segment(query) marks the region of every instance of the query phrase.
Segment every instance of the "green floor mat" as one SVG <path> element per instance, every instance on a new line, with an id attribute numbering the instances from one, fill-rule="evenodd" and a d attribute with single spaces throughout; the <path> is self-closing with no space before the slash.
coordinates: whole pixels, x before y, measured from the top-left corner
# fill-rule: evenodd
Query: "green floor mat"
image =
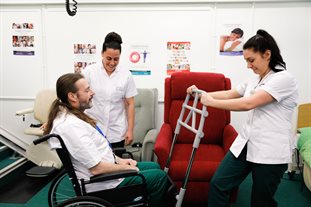
<path id="1" fill-rule="evenodd" d="M 30 177 L 25 175 L 25 171 L 34 165 L 30 163 L 29 165 L 27 162 L 27 166 L 23 166 L 24 169 L 15 170 L 12 174 L 5 177 L 1 179 L 0 194 L 0 203 L 7 203 L 24 204 L 26 203 L 45 186 L 52 180 L 55 175 L 53 175 L 46 177 L 40 178 Z"/>

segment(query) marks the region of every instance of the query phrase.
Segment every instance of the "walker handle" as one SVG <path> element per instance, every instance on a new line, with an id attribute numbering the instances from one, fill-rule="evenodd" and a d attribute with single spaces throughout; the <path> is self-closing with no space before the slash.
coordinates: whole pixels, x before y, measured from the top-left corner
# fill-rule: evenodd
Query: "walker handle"
<path id="1" fill-rule="evenodd" d="M 193 88 L 192 93 L 196 93 L 201 94 L 205 92 L 205 91 L 198 89 L 194 89 Z"/>

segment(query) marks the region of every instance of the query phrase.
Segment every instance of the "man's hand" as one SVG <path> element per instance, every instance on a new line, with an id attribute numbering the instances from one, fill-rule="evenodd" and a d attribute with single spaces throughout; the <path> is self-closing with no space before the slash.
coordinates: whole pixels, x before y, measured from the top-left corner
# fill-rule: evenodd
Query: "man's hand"
<path id="1" fill-rule="evenodd" d="M 137 165 L 137 161 L 132 159 L 125 159 L 121 158 L 118 160 L 118 164 L 129 165 L 136 166 Z"/>
<path id="2" fill-rule="evenodd" d="M 40 128 L 43 132 L 47 126 L 47 122 L 46 122 L 42 124 Z"/>
<path id="3" fill-rule="evenodd" d="M 128 159 L 118 158 L 118 164 L 122 165 L 126 165 L 129 166 L 129 169 L 133 169 L 139 171 L 139 169 L 137 167 L 137 161 L 132 159 Z"/>

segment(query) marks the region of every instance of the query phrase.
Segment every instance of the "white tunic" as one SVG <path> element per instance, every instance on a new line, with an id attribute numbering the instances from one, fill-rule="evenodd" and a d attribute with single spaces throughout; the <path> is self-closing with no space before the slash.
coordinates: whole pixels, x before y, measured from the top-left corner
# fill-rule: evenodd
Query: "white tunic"
<path id="1" fill-rule="evenodd" d="M 94 64 L 89 66 L 81 72 L 89 83 L 91 88 L 95 94 L 92 101 L 94 106 L 90 109 L 86 110 L 86 113 L 90 115 L 97 120 L 100 128 L 105 134 L 111 143 L 119 142 L 123 140 L 128 127 L 126 110 L 125 109 L 125 98 L 134 97 L 137 93 L 136 87 L 133 78 L 128 70 L 122 69 L 117 67 L 115 71 L 109 76 L 103 67 L 102 63 L 98 64 Z"/>
<path id="2" fill-rule="evenodd" d="M 53 123 L 53 127 L 51 133 L 54 133 L 60 135 L 64 142 L 71 156 L 71 159 L 78 179 L 84 178 L 82 179 L 88 180 L 92 175 L 89 170 L 91 168 L 97 165 L 101 161 L 109 162 L 114 164 L 115 160 L 113 154 L 108 142 L 94 127 L 73 115 L 64 112 L 55 119 Z M 98 191 L 98 190 L 114 188 L 122 182 L 122 179 L 113 180 L 99 183 L 86 185 L 86 192 Z M 60 148 L 61 146 L 56 137 L 49 140 L 50 147 L 53 149 Z"/>
<path id="3" fill-rule="evenodd" d="M 278 72 L 277 73 L 270 71 L 259 83 L 259 75 L 237 86 L 236 89 L 240 95 L 246 97 L 251 95 L 255 90 L 262 89 L 269 93 L 276 100 L 271 103 L 261 106 L 249 111 L 248 114 L 247 120 L 238 136 L 229 150 L 234 154 L 237 158 L 247 142 L 247 155 L 246 159 L 251 162 L 265 164 L 280 164 L 291 163 L 292 145 L 293 140 L 292 123 L 292 116 L 298 100 L 298 89 L 296 81 L 292 75 L 286 71 Z"/>

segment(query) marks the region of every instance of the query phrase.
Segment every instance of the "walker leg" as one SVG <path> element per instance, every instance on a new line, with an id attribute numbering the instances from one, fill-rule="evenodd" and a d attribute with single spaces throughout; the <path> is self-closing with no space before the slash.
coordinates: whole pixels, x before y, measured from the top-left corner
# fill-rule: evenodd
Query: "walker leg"
<path id="1" fill-rule="evenodd" d="M 181 207 L 185 193 L 186 189 L 182 188 L 180 188 L 179 194 L 176 196 L 177 200 L 175 207 Z"/>
<path id="2" fill-rule="evenodd" d="M 189 162 L 187 168 L 186 173 L 182 187 L 180 189 L 179 193 L 176 197 L 177 202 L 176 203 L 175 207 L 181 207 L 185 195 L 187 183 L 189 178 L 196 151 L 199 146 L 201 139 L 204 135 L 203 132 L 203 128 L 205 119 L 208 115 L 206 108 L 207 107 L 203 105 L 202 110 L 197 109 L 197 104 L 199 97 L 199 93 L 203 93 L 201 92 L 203 91 L 197 90 L 193 105 L 192 107 L 187 105 L 190 98 L 190 95 L 188 94 L 182 107 L 182 109 L 176 126 L 173 140 L 172 144 L 166 164 L 164 170 L 167 174 L 168 173 L 174 146 L 176 142 L 177 138 L 178 133 L 179 134 L 181 126 L 182 126 L 195 133 L 196 135 L 193 143 L 193 147 Z M 196 124 L 195 125 L 196 117 L 196 113 L 202 114 L 201 115 L 200 121 L 198 129 L 195 128 Z M 186 108 L 191 110 L 190 111 L 184 122 L 182 121 L 185 111 Z M 187 125 L 192 116 L 192 122 L 191 126 Z"/>

